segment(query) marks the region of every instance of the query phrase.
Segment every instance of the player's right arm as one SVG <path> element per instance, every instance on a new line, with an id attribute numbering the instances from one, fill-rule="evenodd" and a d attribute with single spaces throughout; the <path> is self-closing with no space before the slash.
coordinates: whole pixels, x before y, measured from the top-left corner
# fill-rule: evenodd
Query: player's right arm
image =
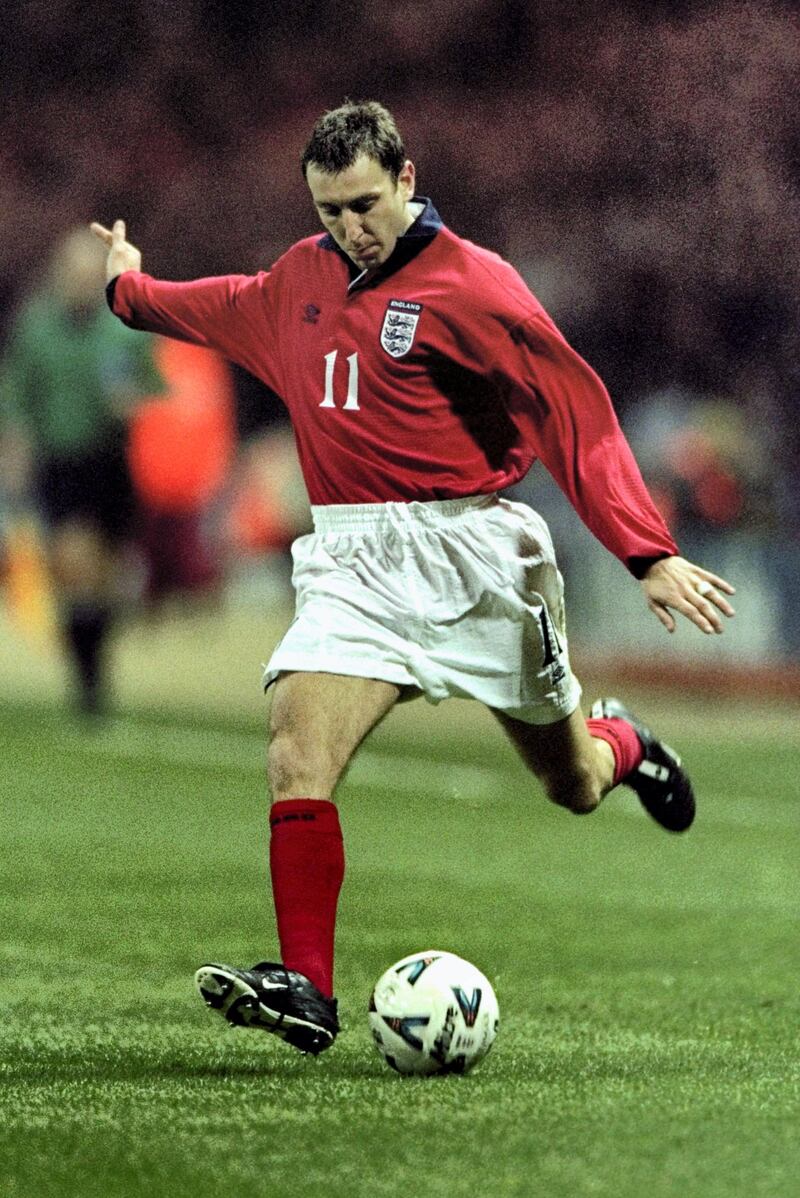
<path id="1" fill-rule="evenodd" d="M 141 271 L 141 252 L 127 239 L 125 222 L 117 219 L 110 230 L 95 222 L 89 227 L 108 247 L 107 271 L 109 304 L 117 317 L 134 329 L 159 334 L 215 350 L 249 370 L 280 395 L 281 388 L 274 372 L 271 349 L 277 342 L 270 299 L 271 276 L 265 273 L 255 276 L 225 276 L 178 282 L 155 279 Z"/>
<path id="2" fill-rule="evenodd" d="M 106 276 L 108 283 L 121 274 L 129 270 L 141 271 L 141 252 L 126 239 L 126 226 L 124 221 L 116 220 L 110 230 L 97 222 L 93 222 L 90 226 L 91 231 L 107 246 L 108 250 L 106 269 Z"/>

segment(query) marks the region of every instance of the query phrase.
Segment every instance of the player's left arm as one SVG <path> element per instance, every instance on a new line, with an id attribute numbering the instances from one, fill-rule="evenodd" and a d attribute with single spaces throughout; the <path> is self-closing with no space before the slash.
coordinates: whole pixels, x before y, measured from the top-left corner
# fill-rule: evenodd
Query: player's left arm
<path id="1" fill-rule="evenodd" d="M 723 632 L 722 616 L 731 617 L 735 612 L 725 596 L 735 594 L 733 586 L 724 579 L 684 559 L 650 496 L 602 381 L 564 339 L 543 311 L 520 330 L 521 369 L 534 384 L 522 419 L 528 419 L 529 434 L 541 458 L 590 530 L 640 580 L 649 608 L 670 633 L 676 628 L 673 612 L 685 617 L 706 634 Z"/>
<path id="2" fill-rule="evenodd" d="M 648 606 L 670 633 L 675 631 L 676 624 L 672 612 L 676 612 L 684 616 L 706 634 L 721 634 L 724 626 L 719 614 L 732 618 L 736 611 L 724 596 L 735 594 L 735 588 L 723 578 L 678 556 L 670 556 L 653 563 L 640 581 Z"/>

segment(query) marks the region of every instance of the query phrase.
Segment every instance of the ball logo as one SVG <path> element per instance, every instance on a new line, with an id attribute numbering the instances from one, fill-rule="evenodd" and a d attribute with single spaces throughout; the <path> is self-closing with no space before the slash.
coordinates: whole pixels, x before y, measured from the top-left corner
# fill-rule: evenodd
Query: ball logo
<path id="1" fill-rule="evenodd" d="M 436 955 L 430 956 L 417 958 L 402 965 L 396 969 L 396 973 L 400 974 L 407 970 L 407 982 L 413 987 L 425 970 L 440 957 Z"/>
<path id="2" fill-rule="evenodd" d="M 383 1016 L 384 1024 L 402 1038 L 408 1045 L 417 1050 L 423 1050 L 423 1041 L 415 1034 L 414 1029 L 427 1027 L 430 1021 L 429 1016 L 420 1016 L 392 1017 Z"/>
<path id="3" fill-rule="evenodd" d="M 461 986 L 453 986 L 452 990 L 463 1016 L 466 1027 L 474 1027 L 480 1006 L 482 993 L 480 989 L 474 989 L 469 999 Z"/>

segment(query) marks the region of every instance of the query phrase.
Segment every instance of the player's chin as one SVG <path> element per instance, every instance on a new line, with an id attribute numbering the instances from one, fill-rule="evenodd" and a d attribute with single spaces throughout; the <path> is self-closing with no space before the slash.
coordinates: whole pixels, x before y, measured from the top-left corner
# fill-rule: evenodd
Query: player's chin
<path id="1" fill-rule="evenodd" d="M 387 258 L 379 248 L 365 253 L 355 255 L 355 260 L 358 266 L 362 269 L 370 269 L 382 265 Z"/>

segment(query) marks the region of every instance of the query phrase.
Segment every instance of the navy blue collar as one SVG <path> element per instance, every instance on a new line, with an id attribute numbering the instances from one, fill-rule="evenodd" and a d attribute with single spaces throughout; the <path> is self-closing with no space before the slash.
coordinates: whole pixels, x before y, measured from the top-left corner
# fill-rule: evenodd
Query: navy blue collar
<path id="1" fill-rule="evenodd" d="M 430 243 L 442 227 L 443 221 L 429 198 L 415 195 L 410 202 L 424 205 L 423 210 L 404 234 L 399 237 L 392 253 L 388 260 L 370 276 L 369 282 L 379 281 L 391 275 L 408 263 Z M 350 276 L 351 286 L 364 273 L 337 244 L 330 234 L 324 234 L 318 243 L 320 248 L 337 253 L 347 265 Z"/>

